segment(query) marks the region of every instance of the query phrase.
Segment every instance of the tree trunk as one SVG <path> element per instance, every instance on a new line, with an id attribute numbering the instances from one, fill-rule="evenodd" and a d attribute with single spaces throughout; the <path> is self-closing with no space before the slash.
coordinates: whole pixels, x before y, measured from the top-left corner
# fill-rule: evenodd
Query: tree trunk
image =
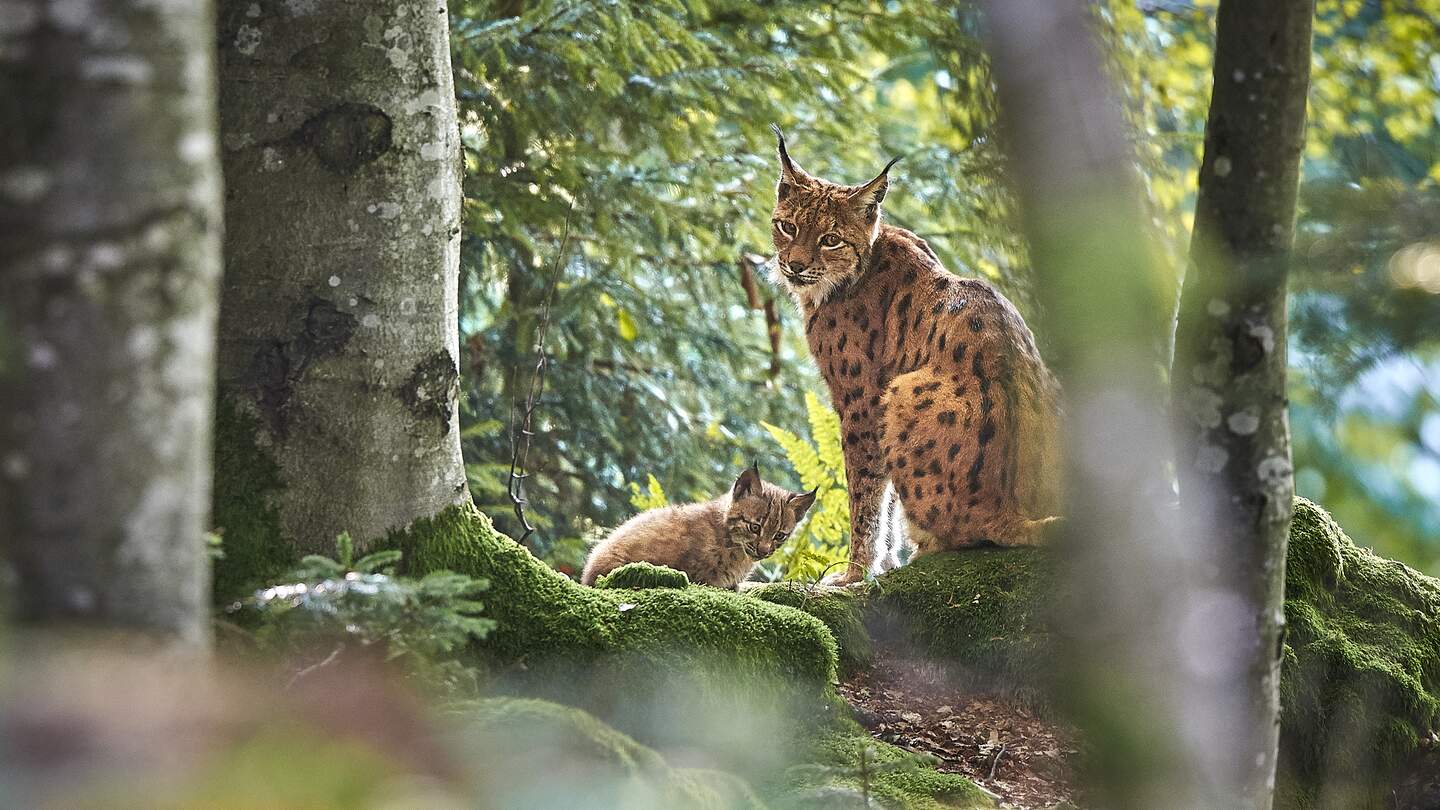
<path id="1" fill-rule="evenodd" d="M 229 593 L 287 563 L 298 552 L 331 552 L 337 534 L 348 531 L 360 545 L 469 498 L 458 442 L 457 295 L 460 218 L 459 138 L 449 58 L 447 13 L 443 3 L 396 0 L 359 5 L 338 0 L 287 2 L 224 0 L 220 5 L 220 104 L 228 221 L 219 360 L 221 395 L 216 511 L 232 566 L 222 567 L 216 585 Z"/>
<path id="2" fill-rule="evenodd" d="M 1189 269 L 1183 288 L 1171 385 L 1178 429 L 1181 494 L 1187 512 L 1205 525 L 1220 567 L 1247 619 L 1244 654 L 1231 664 L 1233 688 L 1251 722 L 1235 742 L 1231 766 L 1241 773 L 1248 807 L 1267 808 L 1276 765 L 1286 546 L 1294 496 L 1286 394 L 1286 280 L 1291 249 L 1309 77 L 1313 0 L 1221 0 L 1218 13 L 1213 92 L 1206 132 Z"/>
<path id="3" fill-rule="evenodd" d="M 75 623 L 136 629 L 188 647 L 208 644 L 209 571 L 203 538 L 208 512 L 215 316 L 220 258 L 220 191 L 215 136 L 213 21 L 210 3 L 161 4 L 133 2 L 71 4 L 18 0 L 0 11 L 0 313 L 0 536 L 18 576 L 15 608 L 20 621 L 40 624 Z"/>

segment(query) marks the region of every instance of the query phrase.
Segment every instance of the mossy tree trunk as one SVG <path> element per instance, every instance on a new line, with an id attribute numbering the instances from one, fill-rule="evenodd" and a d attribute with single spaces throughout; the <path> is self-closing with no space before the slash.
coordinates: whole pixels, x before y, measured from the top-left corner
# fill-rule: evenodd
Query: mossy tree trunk
<path id="1" fill-rule="evenodd" d="M 360 545 L 469 498 L 458 439 L 457 297 L 461 172 L 445 3 L 397 0 L 358 5 L 338 0 L 223 0 L 220 4 L 220 105 L 228 224 L 219 360 L 223 441 L 218 447 L 216 516 L 234 565 L 220 569 L 217 587 L 232 591 L 300 552 L 330 552 L 337 534 L 348 530 Z"/>
<path id="2" fill-rule="evenodd" d="M 220 195 L 215 126 L 213 23 L 210 3 L 160 4 L 136 2 L 70 4 L 18 0 L 0 11 L 0 318 L 0 537 L 18 574 L 17 618 L 39 624 L 75 623 L 137 629 L 189 647 L 208 644 L 208 568 L 203 537 L 208 509 L 215 317 L 220 260 Z"/>
<path id="3" fill-rule="evenodd" d="M 1183 286 L 1171 380 L 1178 427 L 1180 490 L 1187 514 L 1199 521 L 1213 546 L 1222 581 L 1238 595 L 1250 620 L 1243 654 L 1232 665 L 1235 694 L 1248 708 L 1251 725 L 1233 747 L 1237 766 L 1246 770 L 1245 793 L 1248 807 L 1267 808 L 1276 765 L 1286 546 L 1294 496 L 1286 394 L 1286 280 L 1291 249 L 1309 77 L 1313 0 L 1222 0 L 1218 9 L 1213 91 L 1206 132 L 1189 269 Z"/>

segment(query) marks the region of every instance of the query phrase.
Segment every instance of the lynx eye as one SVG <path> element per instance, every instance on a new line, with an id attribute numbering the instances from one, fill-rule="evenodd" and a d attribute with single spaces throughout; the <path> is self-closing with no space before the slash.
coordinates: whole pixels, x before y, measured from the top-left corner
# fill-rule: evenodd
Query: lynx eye
<path id="1" fill-rule="evenodd" d="M 758 534 L 761 528 L 760 524 L 755 522 L 745 521 L 746 527 L 753 533 Z"/>
<path id="2" fill-rule="evenodd" d="M 782 541 L 788 537 L 788 533 L 784 532 L 779 532 L 774 535 L 774 539 L 778 541 Z"/>
<path id="3" fill-rule="evenodd" d="M 830 233 L 823 236 L 819 241 L 822 248 L 829 249 L 835 249 L 843 246 L 844 242 L 834 233 Z"/>
<path id="4" fill-rule="evenodd" d="M 795 224 L 779 219 L 774 219 L 773 223 L 776 229 L 783 235 L 789 238 L 794 238 L 797 232 Z"/>

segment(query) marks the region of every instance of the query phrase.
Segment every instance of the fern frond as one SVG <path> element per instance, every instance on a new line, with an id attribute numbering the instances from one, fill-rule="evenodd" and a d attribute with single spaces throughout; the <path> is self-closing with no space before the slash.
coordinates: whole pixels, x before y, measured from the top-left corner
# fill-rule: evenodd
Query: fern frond
<path id="1" fill-rule="evenodd" d="M 806 391 L 805 398 L 808 420 L 819 457 L 826 471 L 835 482 L 845 482 L 845 467 L 839 415 L 833 408 L 812 391 Z"/>
<path id="2" fill-rule="evenodd" d="M 808 441 L 783 428 L 762 421 L 761 425 L 782 448 L 806 489 L 827 487 L 831 482 L 831 477 L 824 465 L 815 446 Z"/>
<path id="3" fill-rule="evenodd" d="M 630 502 L 637 510 L 646 511 L 666 506 L 669 504 L 668 498 L 661 485 L 653 474 L 647 474 L 647 483 L 643 491 L 637 482 L 628 482 L 628 487 L 630 491 Z"/>

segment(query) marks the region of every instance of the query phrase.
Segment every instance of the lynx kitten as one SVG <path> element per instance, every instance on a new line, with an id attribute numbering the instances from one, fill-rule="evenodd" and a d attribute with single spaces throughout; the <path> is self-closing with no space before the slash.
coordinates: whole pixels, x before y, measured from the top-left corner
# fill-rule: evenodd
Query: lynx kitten
<path id="1" fill-rule="evenodd" d="M 749 574 L 756 561 L 772 555 L 815 501 L 815 492 L 795 493 L 762 481 L 756 466 L 739 475 L 730 492 L 703 503 L 664 507 L 644 512 L 628 520 L 591 551 L 580 581 L 591 586 L 597 578 L 631 562 L 649 562 L 686 572 L 694 583 L 734 589 Z"/>

